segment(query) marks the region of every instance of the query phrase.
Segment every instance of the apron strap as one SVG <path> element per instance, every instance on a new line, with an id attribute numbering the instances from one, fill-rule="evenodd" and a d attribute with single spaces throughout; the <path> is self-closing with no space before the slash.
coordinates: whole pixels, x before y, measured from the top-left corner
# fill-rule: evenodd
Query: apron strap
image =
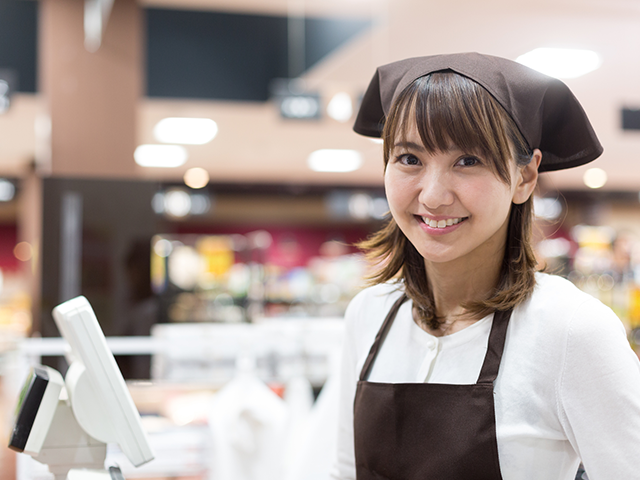
<path id="1" fill-rule="evenodd" d="M 365 381 L 368 379 L 373 363 L 378 353 L 380 345 L 383 343 L 394 320 L 397 313 L 401 306 L 408 298 L 404 292 L 393 305 L 389 312 L 376 336 L 360 374 L 360 380 Z"/>
<path id="2" fill-rule="evenodd" d="M 509 321 L 511 316 L 512 310 L 505 311 L 495 311 L 488 342 L 487 351 L 484 361 L 477 383 L 480 384 L 492 384 L 497 377 L 500 365 L 506 339 L 506 334 Z"/>
<path id="3" fill-rule="evenodd" d="M 506 339 L 506 333 L 512 310 L 495 312 L 489 337 L 487 351 L 477 383 L 487 383 L 492 384 L 497 377 Z M 386 317 L 374 340 L 360 374 L 359 381 L 366 381 L 368 378 L 381 344 L 383 343 L 398 312 L 403 303 L 409 298 L 403 293 L 395 302 Z"/>

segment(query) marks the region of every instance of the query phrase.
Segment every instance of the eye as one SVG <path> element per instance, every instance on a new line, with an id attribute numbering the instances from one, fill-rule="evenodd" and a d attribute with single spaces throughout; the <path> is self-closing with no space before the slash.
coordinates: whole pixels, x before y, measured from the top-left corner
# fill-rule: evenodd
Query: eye
<path id="1" fill-rule="evenodd" d="M 481 160 L 477 157 L 472 155 L 466 155 L 457 160 L 456 166 L 457 165 L 465 167 L 469 167 L 473 166 L 480 165 L 482 164 Z"/>
<path id="2" fill-rule="evenodd" d="M 404 154 L 397 156 L 397 161 L 402 164 L 405 165 L 411 166 L 420 165 L 420 161 L 415 155 L 411 154 Z"/>

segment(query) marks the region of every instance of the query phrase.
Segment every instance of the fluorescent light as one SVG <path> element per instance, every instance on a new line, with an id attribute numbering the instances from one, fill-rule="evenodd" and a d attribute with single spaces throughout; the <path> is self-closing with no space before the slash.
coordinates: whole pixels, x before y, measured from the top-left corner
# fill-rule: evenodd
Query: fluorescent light
<path id="1" fill-rule="evenodd" d="M 575 78 L 586 74 L 599 68 L 601 64 L 601 60 L 597 53 L 589 50 L 552 48 L 538 48 L 518 57 L 517 61 L 522 64 L 539 71 L 544 74 L 558 78 Z"/>
<path id="2" fill-rule="evenodd" d="M 137 147 L 134 153 L 135 162 L 139 165 L 145 167 L 172 168 L 178 167 L 184 164 L 188 157 L 188 153 L 184 147 L 176 145 L 161 145 L 145 144 Z"/>
<path id="3" fill-rule="evenodd" d="M 345 92 L 341 92 L 334 95 L 327 106 L 327 114 L 332 118 L 343 123 L 348 121 L 351 119 L 353 112 L 351 96 Z"/>
<path id="4" fill-rule="evenodd" d="M 321 149 L 311 153 L 307 160 L 308 165 L 310 169 L 319 172 L 350 172 L 359 169 L 362 164 L 362 158 L 360 153 L 354 150 L 334 149 Z"/>
<path id="5" fill-rule="evenodd" d="M 208 118 L 192 118 L 168 117 L 158 122 L 154 128 L 153 132 L 155 137 L 159 142 L 175 144 L 190 144 L 197 145 L 206 144 L 216 137 L 218 130 L 216 122 Z"/>
<path id="6" fill-rule="evenodd" d="M 606 184 L 607 180 L 607 175 L 605 171 L 599 168 L 590 168 L 584 173 L 583 180 L 586 186 L 590 188 L 595 189 L 600 188 Z"/>
<path id="7" fill-rule="evenodd" d="M 373 200 L 370 195 L 363 193 L 358 193 L 351 196 L 348 203 L 349 211 L 352 216 L 357 219 L 368 219 L 373 208 Z"/>
<path id="8" fill-rule="evenodd" d="M 208 195 L 202 194 L 191 194 L 191 206 L 190 213 L 194 215 L 202 215 L 208 212 L 211 206 L 211 202 Z"/>
<path id="9" fill-rule="evenodd" d="M 164 196 L 164 204 L 165 212 L 171 216 L 179 218 L 187 216 L 190 212 L 192 204 L 190 195 L 182 190 L 176 189 L 167 191 Z"/>

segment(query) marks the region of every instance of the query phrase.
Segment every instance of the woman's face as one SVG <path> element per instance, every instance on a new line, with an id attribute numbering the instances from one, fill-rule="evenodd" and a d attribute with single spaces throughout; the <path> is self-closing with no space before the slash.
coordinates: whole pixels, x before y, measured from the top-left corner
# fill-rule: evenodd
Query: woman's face
<path id="1" fill-rule="evenodd" d="M 523 178 L 521 169 L 516 166 L 514 160 L 510 161 L 511 184 L 507 184 L 495 175 L 489 160 L 453 147 L 449 151 L 430 154 L 424 149 L 415 125 L 406 132 L 406 139 L 398 138 L 391 147 L 388 164 L 385 173 L 385 188 L 391 212 L 400 229 L 428 263 L 444 263 L 462 261 L 469 267 L 483 265 L 487 262 L 502 262 L 511 202 L 522 203 L 529 197 L 535 185 L 523 193 Z"/>

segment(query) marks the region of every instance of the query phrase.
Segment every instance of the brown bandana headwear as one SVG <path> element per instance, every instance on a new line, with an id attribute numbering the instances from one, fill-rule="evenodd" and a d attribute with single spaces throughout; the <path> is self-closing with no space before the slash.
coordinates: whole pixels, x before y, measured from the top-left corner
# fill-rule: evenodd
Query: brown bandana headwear
<path id="1" fill-rule="evenodd" d="M 560 80 L 540 73 L 516 62 L 498 57 L 474 53 L 461 53 L 412 58 L 392 63 L 378 68 L 364 96 L 354 126 L 356 132 L 366 136 L 380 137 L 386 117 L 392 104 L 400 93 L 417 78 L 438 71 L 449 70 L 471 79 L 486 89 L 510 115 L 531 149 L 538 148 L 543 153 L 539 171 L 553 171 L 582 165 L 592 161 L 602 154 L 603 149 L 581 105 L 566 85 Z"/>

